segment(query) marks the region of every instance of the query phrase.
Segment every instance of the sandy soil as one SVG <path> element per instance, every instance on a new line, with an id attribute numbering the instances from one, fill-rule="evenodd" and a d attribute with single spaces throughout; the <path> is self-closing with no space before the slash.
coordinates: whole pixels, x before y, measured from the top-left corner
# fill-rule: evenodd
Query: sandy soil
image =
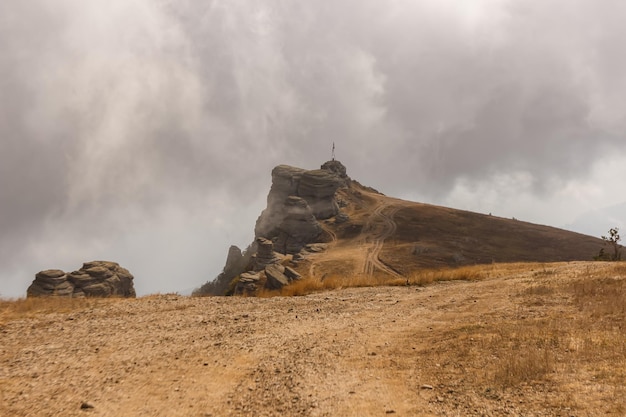
<path id="1" fill-rule="evenodd" d="M 457 354 L 461 346 L 475 343 L 462 331 L 470 326 L 486 326 L 548 314 L 553 310 L 568 315 L 568 303 L 530 303 L 533 295 L 522 290 L 536 284 L 536 272 L 529 271 L 472 282 L 450 282 L 421 287 L 381 287 L 346 289 L 300 297 L 250 298 L 190 298 L 173 295 L 152 296 L 134 300 L 103 300 L 81 310 L 13 320 L 0 325 L 0 416 L 344 416 L 503 416 L 573 416 L 620 415 L 615 389 L 583 373 L 575 374 L 571 386 L 555 391 L 544 383 L 528 383 L 512 388 L 495 387 L 484 364 Z M 571 263 L 554 266 L 555 273 L 540 279 L 561 281 L 576 274 L 583 264 Z M 586 269 L 605 267 L 597 264 L 584 264 Z M 455 356 L 446 354 L 446 345 L 455 350 Z"/>

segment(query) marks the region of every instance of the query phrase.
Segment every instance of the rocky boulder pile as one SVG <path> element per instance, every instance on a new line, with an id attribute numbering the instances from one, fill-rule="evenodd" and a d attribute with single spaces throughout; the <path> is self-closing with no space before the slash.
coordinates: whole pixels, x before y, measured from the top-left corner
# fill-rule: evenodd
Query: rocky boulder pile
<path id="1" fill-rule="evenodd" d="M 108 297 L 112 296 L 129 297 L 136 297 L 133 282 L 134 276 L 126 269 L 114 262 L 104 261 L 85 262 L 80 270 L 69 273 L 54 269 L 41 271 L 35 275 L 35 279 L 27 290 L 27 297 L 40 297 L 45 296 L 74 298 L 89 297 Z"/>
<path id="2" fill-rule="evenodd" d="M 349 186 L 351 182 L 342 163 L 333 159 L 324 164 L 318 170 L 307 170 L 286 165 L 276 166 L 272 171 L 272 183 L 267 199 L 267 206 L 257 220 L 255 227 L 255 240 L 244 253 L 234 246 L 229 250 L 226 266 L 217 278 L 206 283 L 192 293 L 196 296 L 211 295 L 252 294 L 261 286 L 271 289 L 279 289 L 295 280 L 300 279 L 300 275 L 292 268 L 282 265 L 286 255 L 292 255 L 290 263 L 296 267 L 303 257 L 318 250 L 319 246 L 313 245 L 324 239 L 324 232 L 320 221 L 335 217 L 335 223 L 347 222 L 349 218 L 340 212 L 340 204 L 335 195 L 338 189 L 343 186 Z"/>

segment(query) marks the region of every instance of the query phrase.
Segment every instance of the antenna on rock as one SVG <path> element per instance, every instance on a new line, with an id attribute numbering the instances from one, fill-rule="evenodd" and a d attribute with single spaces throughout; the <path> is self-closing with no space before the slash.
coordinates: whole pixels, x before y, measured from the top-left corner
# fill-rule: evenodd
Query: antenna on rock
<path id="1" fill-rule="evenodd" d="M 335 161 L 335 144 L 333 141 L 332 152 L 332 161 Z"/>

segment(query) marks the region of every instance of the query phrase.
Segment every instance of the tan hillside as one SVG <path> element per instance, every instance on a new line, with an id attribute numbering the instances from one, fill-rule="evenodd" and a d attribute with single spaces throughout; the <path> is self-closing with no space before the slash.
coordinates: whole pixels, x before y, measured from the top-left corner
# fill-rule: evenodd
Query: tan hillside
<path id="1" fill-rule="evenodd" d="M 626 270 L 621 263 L 575 262 L 548 264 L 497 264 L 464 268 L 472 280 L 444 281 L 425 286 L 392 286 L 357 288 L 321 292 L 301 297 L 186 297 L 166 295 L 129 299 L 32 299 L 0 303 L 0 416 L 20 417 L 149 416 L 153 417 L 260 416 L 621 416 L 626 415 Z M 455 279 L 454 275 L 440 275 L 439 279 Z"/>
<path id="2" fill-rule="evenodd" d="M 332 218 L 323 222 L 329 249 L 321 253 L 309 255 L 305 264 L 297 269 L 305 276 L 318 279 L 334 275 L 370 275 L 374 280 L 407 279 L 425 268 L 457 267 L 468 265 L 508 262 L 547 262 L 581 260 L 591 260 L 604 245 L 601 239 L 555 228 L 526 222 L 431 205 L 405 201 L 385 196 L 354 181 L 350 187 L 341 189 L 337 193 L 338 199 L 343 202 L 342 211 L 349 216 L 349 221 L 337 224 Z"/>

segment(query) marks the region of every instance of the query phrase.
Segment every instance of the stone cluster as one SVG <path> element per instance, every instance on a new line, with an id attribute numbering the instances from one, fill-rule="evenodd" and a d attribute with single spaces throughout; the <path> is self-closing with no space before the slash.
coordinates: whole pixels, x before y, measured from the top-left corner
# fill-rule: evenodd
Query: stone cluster
<path id="1" fill-rule="evenodd" d="M 274 250 L 274 245 L 272 241 L 261 237 L 256 239 L 256 243 L 257 247 L 256 254 L 252 256 L 253 262 L 253 271 L 260 271 L 264 270 L 267 265 L 275 264 L 280 261 L 280 257 L 278 255 Z"/>
<path id="2" fill-rule="evenodd" d="M 300 279 L 300 275 L 293 269 L 282 265 L 285 255 L 292 254 L 291 265 L 297 265 L 307 254 L 322 250 L 319 245 L 307 246 L 323 238 L 324 231 L 319 221 L 335 217 L 335 222 L 339 223 L 349 221 L 347 216 L 340 213 L 341 202 L 335 196 L 337 189 L 350 184 L 351 179 L 347 176 L 345 166 L 338 161 L 332 160 L 322 165 L 320 170 L 307 170 L 286 165 L 276 166 L 272 171 L 272 183 L 267 199 L 267 206 L 257 220 L 255 227 L 255 240 L 244 253 L 234 246 L 230 248 L 225 268 L 215 280 L 208 282 L 192 293 L 196 295 L 252 294 L 263 284 L 270 289 L 277 289 L 295 280 Z"/>
<path id="3" fill-rule="evenodd" d="M 111 296 L 132 297 L 136 296 L 133 284 L 133 276 L 127 269 L 120 267 L 116 262 L 102 261 L 85 262 L 80 270 L 69 273 L 56 269 L 42 271 L 36 274 L 35 279 L 27 290 L 27 297 L 36 297 L 45 296 L 78 298 L 85 297 L 107 297 Z"/>

